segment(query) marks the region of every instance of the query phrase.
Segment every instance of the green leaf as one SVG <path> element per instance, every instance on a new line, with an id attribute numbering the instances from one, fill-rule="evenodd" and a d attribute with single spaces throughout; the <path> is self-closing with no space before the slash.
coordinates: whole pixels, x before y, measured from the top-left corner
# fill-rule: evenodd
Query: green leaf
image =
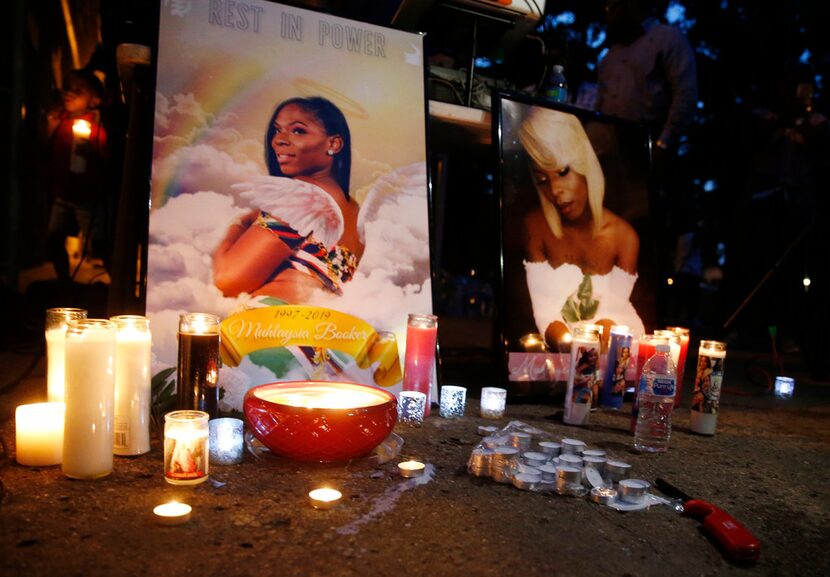
<path id="1" fill-rule="evenodd" d="M 574 323 L 579 322 L 580 318 L 578 308 L 578 306 L 572 296 L 566 300 L 566 301 L 561 310 L 561 313 L 564 320 L 569 323 Z"/>
<path id="2" fill-rule="evenodd" d="M 585 301 L 592 298 L 592 283 L 590 275 L 584 275 L 582 280 L 577 291 L 578 299 L 581 301 Z"/>

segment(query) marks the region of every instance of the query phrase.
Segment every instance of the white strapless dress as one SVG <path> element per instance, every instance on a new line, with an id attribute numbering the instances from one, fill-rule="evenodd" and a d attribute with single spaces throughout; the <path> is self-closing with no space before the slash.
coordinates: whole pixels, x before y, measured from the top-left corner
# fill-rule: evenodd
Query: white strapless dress
<path id="1" fill-rule="evenodd" d="M 557 320 L 563 322 L 571 328 L 586 323 L 593 323 L 602 319 L 610 319 L 615 324 L 628 326 L 635 336 L 644 334 L 644 324 L 629 299 L 637 279 L 637 274 L 631 274 L 616 266 L 606 275 L 585 275 L 578 265 L 566 264 L 553 268 L 548 262 L 534 262 L 524 261 L 528 288 L 532 305 L 534 320 L 540 334 L 544 334 L 549 324 Z M 585 280 L 586 276 L 590 278 L 590 293 L 585 290 L 589 288 Z"/>

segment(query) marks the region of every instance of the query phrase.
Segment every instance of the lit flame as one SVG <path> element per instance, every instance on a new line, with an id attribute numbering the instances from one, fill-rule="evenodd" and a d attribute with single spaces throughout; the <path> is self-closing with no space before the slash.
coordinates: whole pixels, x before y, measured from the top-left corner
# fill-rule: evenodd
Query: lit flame
<path id="1" fill-rule="evenodd" d="M 74 136 L 80 137 L 89 138 L 91 134 L 91 125 L 89 121 L 82 119 L 78 119 L 73 122 L 72 128 Z"/>

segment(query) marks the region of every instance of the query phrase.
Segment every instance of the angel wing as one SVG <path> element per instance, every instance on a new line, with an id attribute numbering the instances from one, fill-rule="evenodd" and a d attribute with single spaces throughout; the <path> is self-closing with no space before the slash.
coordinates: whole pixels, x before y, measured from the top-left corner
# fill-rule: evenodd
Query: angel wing
<path id="1" fill-rule="evenodd" d="M 361 206 L 357 221 L 358 232 L 361 242 L 365 243 L 365 225 L 377 219 L 381 212 L 387 207 L 399 209 L 398 201 L 402 195 L 422 195 L 427 188 L 426 169 L 424 163 L 420 162 L 405 166 L 390 172 L 377 179 L 371 186 Z"/>
<path id="2" fill-rule="evenodd" d="M 261 176 L 243 183 L 234 184 L 233 188 L 239 192 L 241 197 L 277 218 L 281 219 L 304 236 L 311 234 L 328 248 L 334 246 L 342 236 L 344 231 L 344 219 L 341 209 L 326 191 L 311 183 L 285 177 Z"/>

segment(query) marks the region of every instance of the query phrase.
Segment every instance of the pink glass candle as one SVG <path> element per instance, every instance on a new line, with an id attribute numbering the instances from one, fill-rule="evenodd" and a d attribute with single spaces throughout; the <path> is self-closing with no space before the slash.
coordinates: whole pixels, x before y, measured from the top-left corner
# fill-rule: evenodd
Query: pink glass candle
<path id="1" fill-rule="evenodd" d="M 416 391 L 426 394 L 425 417 L 430 415 L 431 393 L 434 381 L 436 344 L 437 336 L 437 316 L 425 314 L 410 314 L 408 319 L 404 374 L 402 389 L 406 391 Z"/>
<path id="2" fill-rule="evenodd" d="M 677 373 L 676 392 L 674 407 L 679 407 L 682 397 L 682 389 L 685 365 L 687 356 L 690 338 L 690 329 L 682 327 L 668 327 L 668 330 L 671 330 L 680 337 L 680 353 L 676 369 Z"/>

